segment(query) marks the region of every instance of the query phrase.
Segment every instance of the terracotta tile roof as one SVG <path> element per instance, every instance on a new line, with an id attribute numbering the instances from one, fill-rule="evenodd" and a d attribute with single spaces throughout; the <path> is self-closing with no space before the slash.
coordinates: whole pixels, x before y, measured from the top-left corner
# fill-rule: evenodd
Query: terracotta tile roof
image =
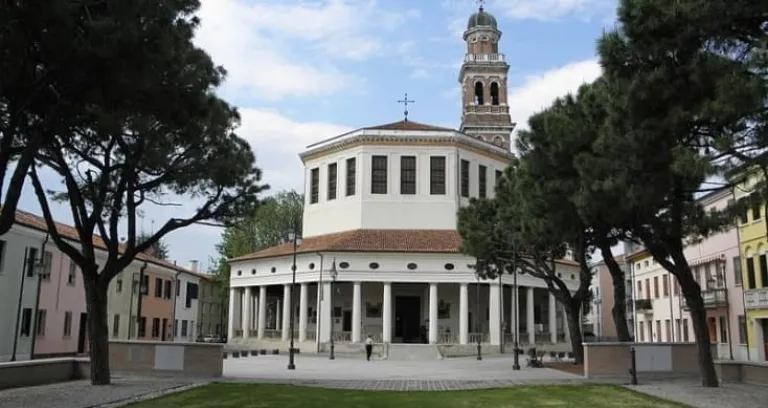
<path id="1" fill-rule="evenodd" d="M 424 124 L 416 122 L 403 120 L 398 122 L 363 128 L 365 130 L 399 130 L 422 131 L 454 131 L 454 129 L 447 128 Z"/>
<path id="2" fill-rule="evenodd" d="M 461 238 L 457 231 L 453 230 L 384 230 L 360 229 L 331 234 L 315 236 L 304 239 L 297 249 L 297 253 L 330 252 L 381 252 L 404 253 L 460 253 Z M 293 243 L 287 243 L 231 259 L 229 262 L 260 259 L 289 255 L 293 253 Z M 560 262 L 575 265 L 573 261 L 563 260 Z"/>
<path id="3" fill-rule="evenodd" d="M 48 231 L 47 225 L 44 218 L 22 210 L 17 210 L 15 218 L 15 223 L 44 232 Z M 178 265 L 172 262 L 156 258 L 144 253 L 138 253 L 137 259 L 187 274 L 197 276 L 204 279 L 213 279 L 212 276 L 199 273 L 193 272 L 186 268 Z M 80 240 L 77 230 L 72 226 L 63 223 L 55 222 L 56 228 L 61 236 L 72 241 L 79 242 Z M 94 246 L 99 249 L 106 250 L 106 245 L 100 236 L 94 235 L 93 240 Z"/>

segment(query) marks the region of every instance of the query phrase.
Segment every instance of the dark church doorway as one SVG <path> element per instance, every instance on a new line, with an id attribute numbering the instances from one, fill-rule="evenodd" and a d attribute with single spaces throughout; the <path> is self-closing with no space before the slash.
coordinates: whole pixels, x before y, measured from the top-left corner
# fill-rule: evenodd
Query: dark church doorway
<path id="1" fill-rule="evenodd" d="M 417 296 L 397 296 L 395 299 L 395 337 L 401 338 L 403 343 L 417 343 L 421 342 L 421 299 Z"/>

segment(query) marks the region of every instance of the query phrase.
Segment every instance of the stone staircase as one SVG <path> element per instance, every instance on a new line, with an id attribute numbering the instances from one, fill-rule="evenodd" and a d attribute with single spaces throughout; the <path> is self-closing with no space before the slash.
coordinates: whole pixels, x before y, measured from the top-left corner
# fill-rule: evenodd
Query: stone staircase
<path id="1" fill-rule="evenodd" d="M 441 359 L 443 358 L 442 354 L 438 351 L 437 346 L 428 344 L 389 344 L 388 347 L 387 359 L 400 361 L 411 360 L 430 360 Z"/>

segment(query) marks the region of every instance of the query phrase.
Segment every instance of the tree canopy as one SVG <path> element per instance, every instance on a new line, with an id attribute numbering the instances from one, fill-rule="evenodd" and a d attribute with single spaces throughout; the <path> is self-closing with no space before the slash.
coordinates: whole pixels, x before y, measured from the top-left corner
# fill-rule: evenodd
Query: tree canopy
<path id="1" fill-rule="evenodd" d="M 212 259 L 213 271 L 216 275 L 219 286 L 223 291 L 222 296 L 228 296 L 229 278 L 229 271 L 228 260 L 240 256 L 281 244 L 286 240 L 290 232 L 297 232 L 301 236 L 304 197 L 294 190 L 277 192 L 277 194 L 264 198 L 259 206 L 251 213 L 245 216 L 239 217 L 228 227 L 223 231 L 220 243 L 216 246 L 217 258 Z"/>
<path id="2" fill-rule="evenodd" d="M 233 131 L 240 125 L 237 110 L 214 94 L 226 72 L 191 42 L 198 20 L 192 15 L 199 7 L 198 0 L 136 1 L 119 2 L 54 2 L 72 4 L 81 11 L 78 18 L 84 20 L 82 35 L 97 43 L 78 44 L 79 47 L 94 47 L 104 52 L 79 62 L 81 66 L 102 66 L 109 80 L 94 91 L 99 102 L 72 106 L 71 116 L 80 119 L 60 132 L 55 132 L 37 152 L 29 174 L 53 243 L 81 268 L 86 293 L 92 384 L 108 384 L 110 379 L 108 351 L 107 290 L 111 280 L 133 262 L 138 254 L 154 246 L 168 233 L 207 219 L 227 223 L 244 214 L 253 212 L 258 203 L 258 194 L 267 187 L 260 184 L 261 171 L 255 166 L 255 157 L 250 145 Z M 183 209 L 142 241 L 137 230 L 137 218 L 144 208 L 161 205 L 177 205 L 180 200 L 192 200 L 198 208 L 187 213 Z M 51 212 L 49 199 L 66 202 L 70 209 L 79 238 L 79 245 L 73 245 L 58 231 Z M 48 191 L 41 180 L 37 166 L 51 170 L 62 179 L 64 191 Z M 125 76 L 110 77 L 112 65 L 126 68 Z M 97 262 L 96 251 L 106 251 L 106 261 Z M 59 101 L 50 101 L 52 110 Z M 62 12 L 75 12 L 63 6 Z M 90 92 L 87 86 L 77 92 Z"/>
<path id="3" fill-rule="evenodd" d="M 177 61 L 178 54 L 172 48 L 184 42 L 197 22 L 189 16 L 199 7 L 199 0 L 128 0 L 119 2 L 84 0 L 0 1 L 0 206 L 0 236 L 13 226 L 17 205 L 29 171 L 35 163 L 40 149 L 46 147 L 57 149 L 53 142 L 61 143 L 63 138 L 75 138 L 78 130 L 106 126 L 106 111 L 174 115 L 175 103 L 183 103 L 183 97 L 174 101 L 156 95 L 172 95 L 179 82 L 170 81 L 166 68 Z"/>

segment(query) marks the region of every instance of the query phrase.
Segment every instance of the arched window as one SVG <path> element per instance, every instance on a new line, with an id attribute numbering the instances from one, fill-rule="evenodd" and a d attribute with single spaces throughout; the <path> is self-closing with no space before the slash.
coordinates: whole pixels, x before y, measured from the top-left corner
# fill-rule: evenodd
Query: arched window
<path id="1" fill-rule="evenodd" d="M 483 105 L 484 103 L 484 90 L 483 83 L 478 81 L 475 85 L 475 103 L 478 105 Z"/>
<path id="2" fill-rule="evenodd" d="M 493 82 L 491 85 L 490 91 L 491 97 L 491 101 L 492 105 L 499 105 L 499 86 L 497 82 Z"/>

